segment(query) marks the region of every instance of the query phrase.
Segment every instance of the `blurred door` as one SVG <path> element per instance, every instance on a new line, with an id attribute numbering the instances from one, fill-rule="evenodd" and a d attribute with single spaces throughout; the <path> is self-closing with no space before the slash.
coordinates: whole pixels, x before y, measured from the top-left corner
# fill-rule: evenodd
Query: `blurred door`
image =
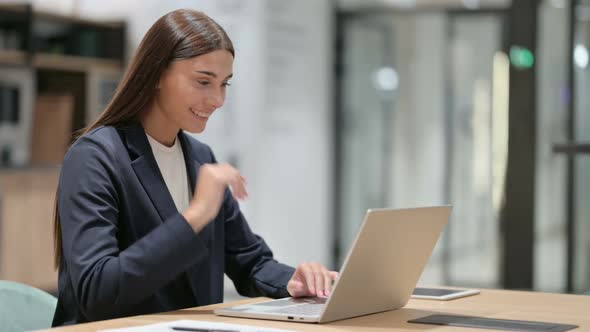
<path id="1" fill-rule="evenodd" d="M 468 286 L 496 286 L 498 282 L 499 252 L 499 224 L 497 206 L 494 206 L 494 190 L 503 185 L 502 180 L 497 178 L 498 172 L 494 172 L 495 168 L 502 168 L 506 161 L 504 154 L 494 151 L 493 138 L 506 141 L 502 127 L 507 123 L 493 123 L 493 112 L 494 58 L 498 52 L 502 50 L 502 34 L 503 16 L 495 13 L 479 13 L 461 12 L 449 14 L 448 31 L 448 53 L 449 57 L 447 106 L 448 160 L 448 199 L 454 206 L 452 219 L 444 236 L 448 246 L 446 255 L 447 264 L 444 281 L 453 284 Z M 494 109 L 494 112 L 507 112 L 506 107 Z M 498 83 L 507 85 L 506 81 Z"/>
<path id="2" fill-rule="evenodd" d="M 590 155 L 590 76 L 589 59 L 590 37 L 590 0 L 577 0 L 571 13 L 573 21 L 574 19 L 572 52 L 573 68 L 573 107 L 571 115 L 572 123 L 571 122 L 569 157 L 573 165 L 570 169 L 569 195 L 571 212 L 570 263 L 570 275 L 568 279 L 568 291 L 579 292 L 590 292 Z"/>
<path id="3" fill-rule="evenodd" d="M 336 265 L 340 266 L 368 208 L 421 206 L 452 203 L 454 207 L 452 220 L 430 261 L 422 279 L 423 283 L 496 286 L 498 281 L 498 223 L 493 204 L 493 165 L 496 159 L 492 145 L 492 112 L 494 59 L 497 52 L 502 49 L 503 12 L 480 13 L 475 11 L 451 12 L 441 10 L 436 12 L 370 13 L 341 14 L 339 18 L 339 57 L 337 114 L 337 156 Z"/>
<path id="4" fill-rule="evenodd" d="M 341 21 L 341 48 L 340 95 L 337 125 L 337 149 L 338 177 L 336 222 L 337 236 L 336 254 L 337 265 L 340 266 L 361 222 L 366 209 L 384 206 L 388 191 L 387 187 L 389 172 L 387 165 L 390 153 L 389 127 L 391 107 L 390 97 L 382 90 L 389 90 L 396 84 L 397 76 L 390 68 L 392 35 L 391 26 L 383 22 L 377 15 L 352 15 L 343 17 Z"/>
<path id="5" fill-rule="evenodd" d="M 590 128 L 590 60 L 590 1 L 582 0 L 558 2 L 546 0 L 540 4 L 539 59 L 539 101 L 537 177 L 535 272 L 535 289 L 547 291 L 564 291 L 578 293 L 590 291 L 590 203 Z"/>

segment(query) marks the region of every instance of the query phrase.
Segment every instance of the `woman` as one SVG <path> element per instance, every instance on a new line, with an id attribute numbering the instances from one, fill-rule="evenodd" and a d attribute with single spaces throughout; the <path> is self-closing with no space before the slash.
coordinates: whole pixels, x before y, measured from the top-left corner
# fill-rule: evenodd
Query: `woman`
<path id="1" fill-rule="evenodd" d="M 241 295 L 278 297 L 328 296 L 337 274 L 316 263 L 304 263 L 295 269 L 277 262 L 262 238 L 252 233 L 235 199 L 246 199 L 245 180 L 236 169 L 226 164 L 217 164 L 211 148 L 182 132 L 201 133 L 205 128 L 209 117 L 222 106 L 232 73 L 234 50 L 230 39 L 218 24 L 202 13 L 189 10 L 178 10 L 161 17 L 147 32 L 110 104 L 97 121 L 84 130 L 65 156 L 57 192 L 55 217 L 56 265 L 59 269 L 59 297 L 53 325 L 57 326 L 134 315 L 152 313 L 223 302 L 223 274 L 227 273 Z"/>

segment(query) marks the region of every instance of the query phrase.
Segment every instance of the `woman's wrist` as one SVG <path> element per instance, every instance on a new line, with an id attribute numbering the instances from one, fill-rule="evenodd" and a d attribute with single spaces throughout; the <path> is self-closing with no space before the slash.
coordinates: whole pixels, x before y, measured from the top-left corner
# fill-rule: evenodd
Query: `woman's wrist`
<path id="1" fill-rule="evenodd" d="M 196 233 L 200 232 L 203 229 L 206 224 L 206 219 L 200 211 L 196 208 L 192 206 L 186 210 L 183 214 L 184 217 L 195 232 Z"/>

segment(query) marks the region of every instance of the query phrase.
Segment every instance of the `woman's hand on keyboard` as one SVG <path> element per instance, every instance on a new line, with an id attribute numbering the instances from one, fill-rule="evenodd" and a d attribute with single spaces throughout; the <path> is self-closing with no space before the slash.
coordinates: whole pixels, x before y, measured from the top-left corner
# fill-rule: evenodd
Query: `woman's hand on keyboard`
<path id="1" fill-rule="evenodd" d="M 333 281 L 338 278 L 338 272 L 334 271 L 330 271 L 320 264 L 315 262 L 306 262 L 299 265 L 287 286 L 287 290 L 292 297 L 306 297 L 311 296 L 324 297 L 328 297 L 331 293 Z"/>

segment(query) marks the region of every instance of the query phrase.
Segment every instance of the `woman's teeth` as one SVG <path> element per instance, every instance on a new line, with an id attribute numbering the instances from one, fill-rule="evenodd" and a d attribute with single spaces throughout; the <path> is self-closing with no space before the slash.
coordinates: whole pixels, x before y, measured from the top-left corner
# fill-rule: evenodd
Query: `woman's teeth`
<path id="1" fill-rule="evenodd" d="M 197 116 L 205 118 L 209 118 L 210 114 L 198 112 L 192 112 Z"/>

